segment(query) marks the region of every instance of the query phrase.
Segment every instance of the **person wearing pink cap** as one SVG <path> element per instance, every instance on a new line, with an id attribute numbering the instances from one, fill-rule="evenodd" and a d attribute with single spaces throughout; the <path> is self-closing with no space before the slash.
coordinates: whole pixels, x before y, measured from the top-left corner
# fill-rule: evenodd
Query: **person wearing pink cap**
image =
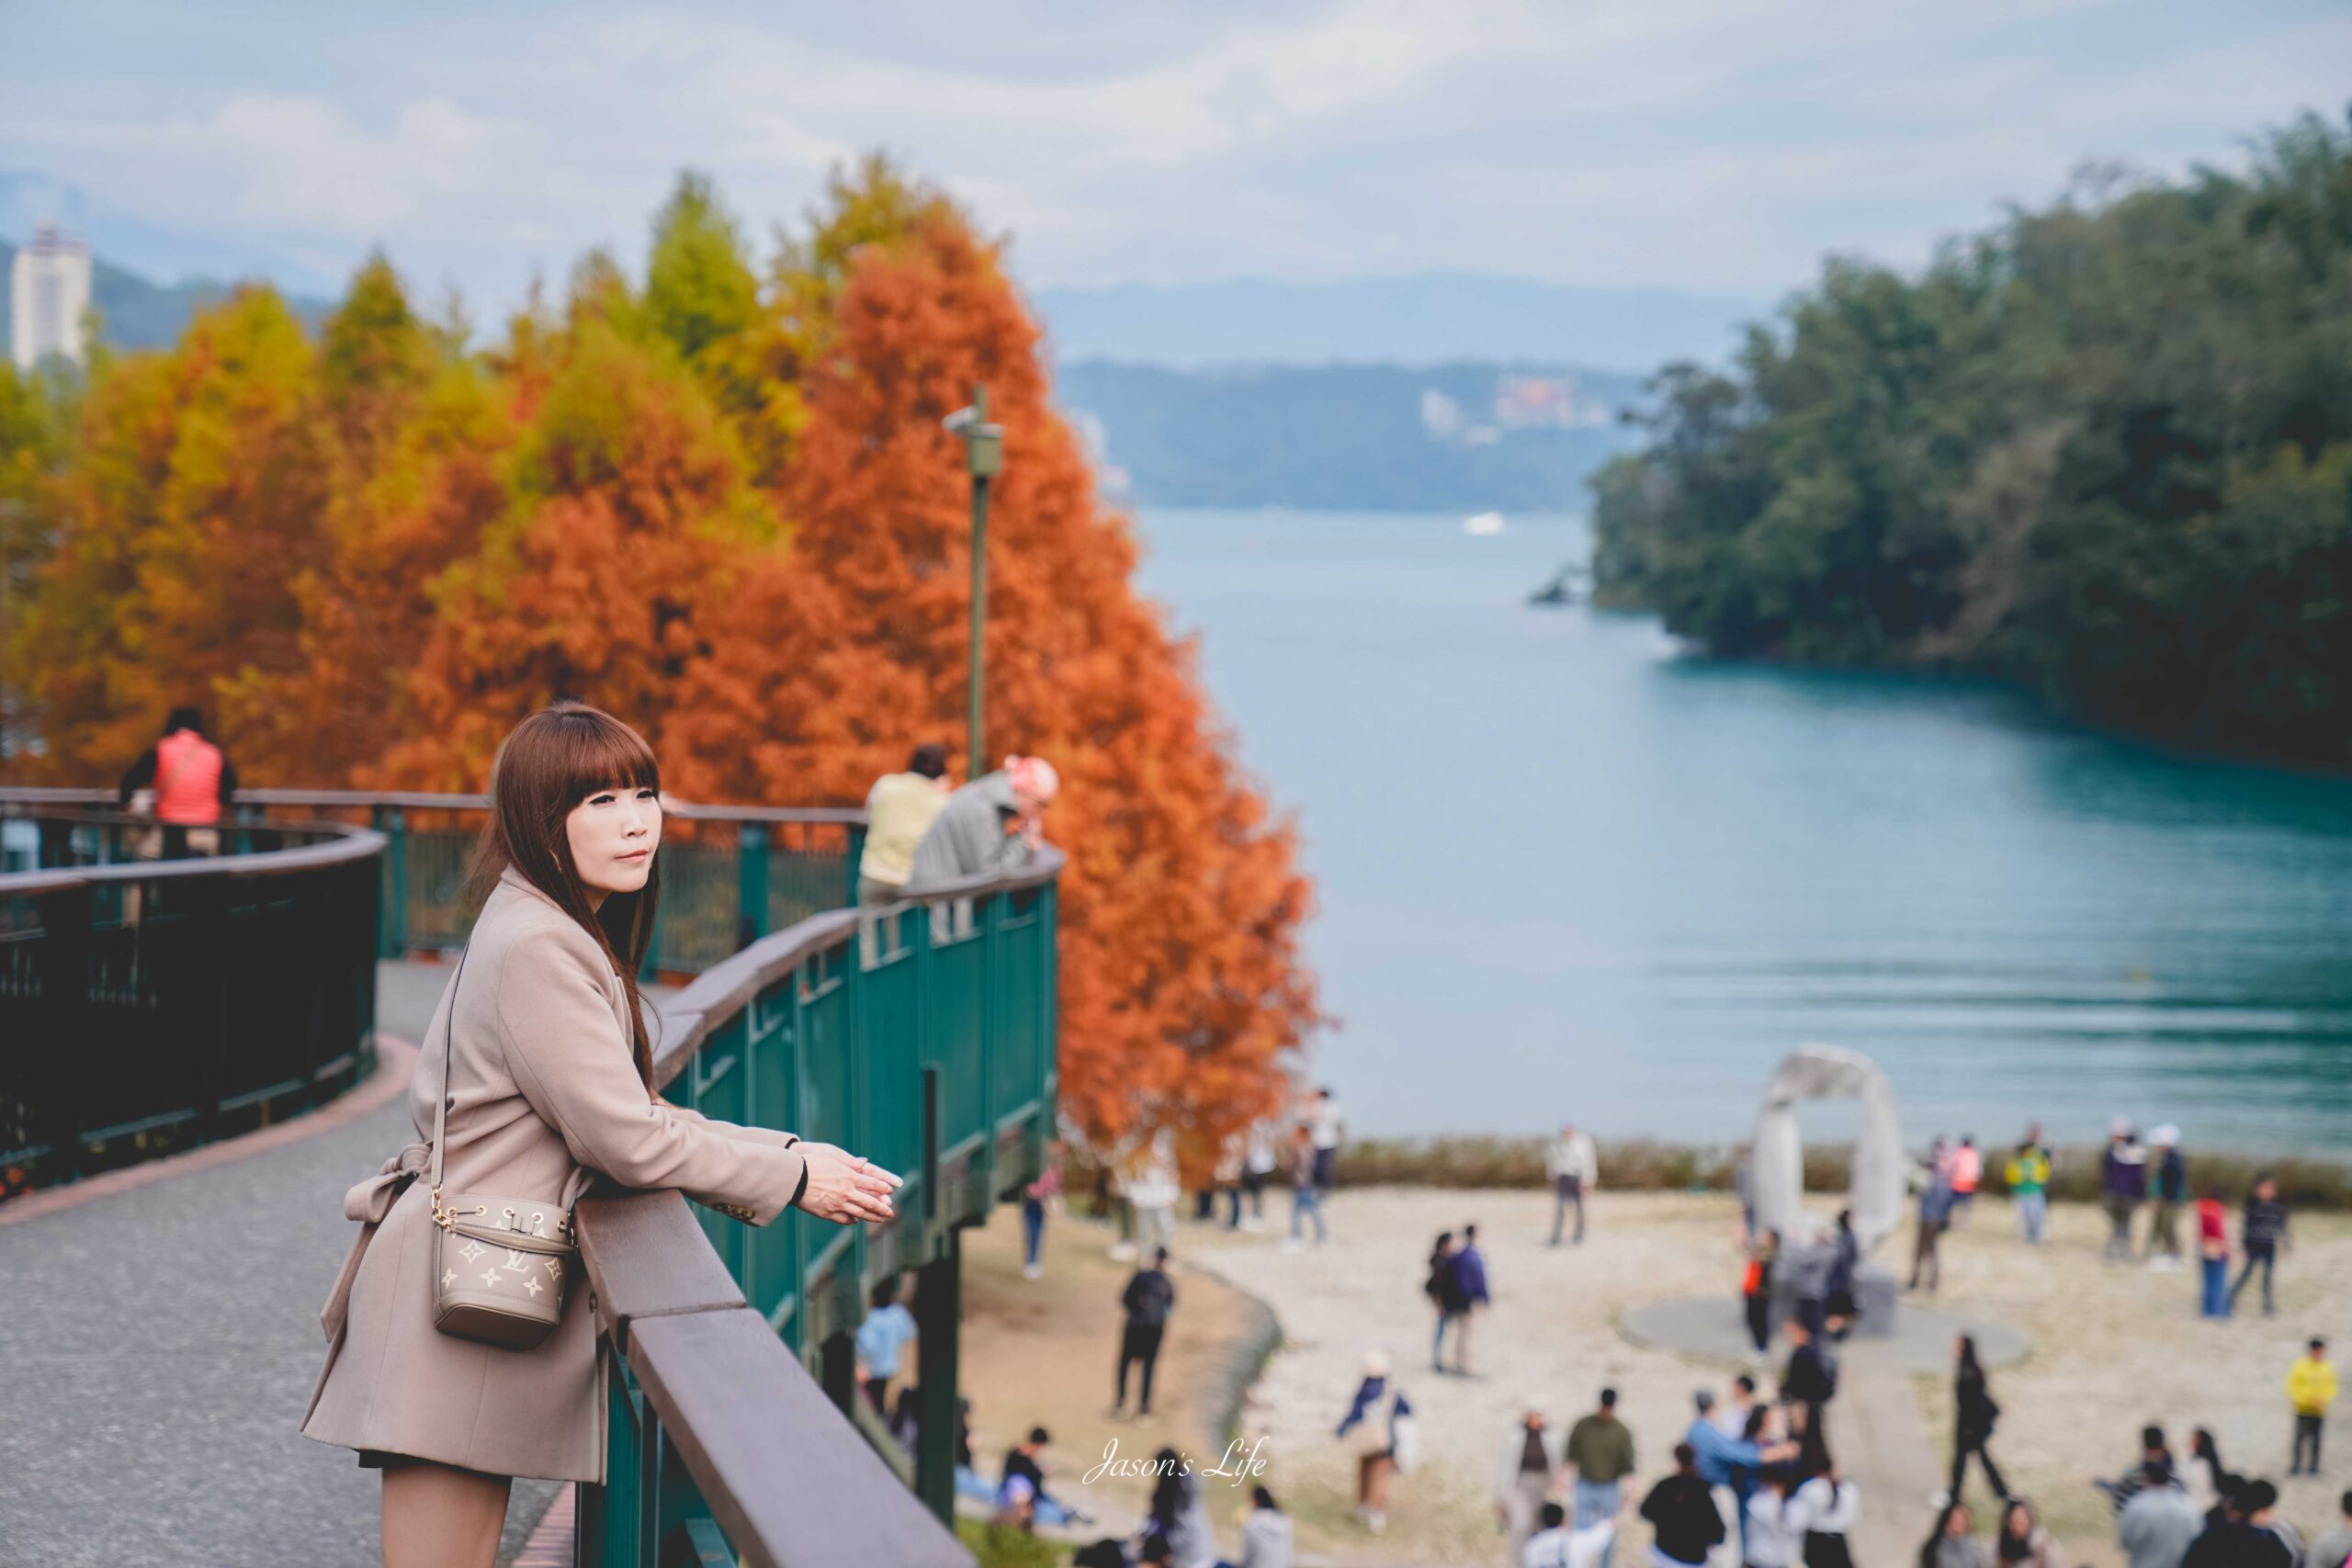
<path id="1" fill-rule="evenodd" d="M 1001 769 L 961 785 L 950 796 L 916 846 L 906 886 L 910 892 L 997 873 L 1025 861 L 1042 842 L 1042 815 L 1058 792 L 1058 777 L 1052 764 L 1038 757 L 1009 756 Z"/>

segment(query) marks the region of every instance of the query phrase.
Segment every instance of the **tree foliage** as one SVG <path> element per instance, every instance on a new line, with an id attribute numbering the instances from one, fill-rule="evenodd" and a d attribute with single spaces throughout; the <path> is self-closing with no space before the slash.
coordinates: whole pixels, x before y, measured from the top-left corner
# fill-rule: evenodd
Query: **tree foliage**
<path id="1" fill-rule="evenodd" d="M 2064 710 L 2212 749 L 2352 766 L 2352 130 L 2309 117 L 2264 141 L 2245 176 L 2203 171 L 2183 185 L 2138 185 L 2093 170 L 2066 200 L 1946 251 L 1918 279 L 1840 261 L 1771 328 L 1753 330 L 1733 376 L 1677 365 L 1657 378 L 1649 448 L 1614 462 L 1595 479 L 1596 580 L 1610 600 L 1657 608 L 1670 629 L 1721 655 L 1873 665 L 1927 665 L 1995 673 L 2035 687 Z"/>
<path id="2" fill-rule="evenodd" d="M 0 759 L 22 779 L 109 781 L 179 701 L 210 706 L 243 774 L 257 784 L 481 789 L 498 739 L 521 716 L 560 695 L 595 701 L 645 729 L 686 798 L 849 806 L 920 741 L 962 736 L 970 531 L 960 445 L 939 423 L 985 381 L 1008 451 L 990 520 L 988 653 L 990 751 L 1047 755 L 1066 780 L 1051 827 L 1069 852 L 1061 964 L 1065 1113 L 1104 1149 L 1142 1127 L 1175 1126 L 1197 1178 L 1220 1137 L 1279 1103 L 1283 1061 L 1317 1016 L 1296 937 L 1310 899 L 1291 834 L 1236 769 L 1184 646 L 1130 586 L 1136 549 L 1125 520 L 1101 507 L 1076 439 L 1052 407 L 1035 329 L 989 243 L 949 200 L 876 159 L 836 175 L 823 207 L 757 265 L 713 187 L 689 173 L 657 218 L 642 288 L 608 255 L 583 257 L 560 306 L 534 298 L 479 354 L 420 317 L 390 265 L 372 256 L 312 344 L 274 293 L 254 288 L 198 319 L 177 347 L 97 366 L 78 404 L 0 378 L 0 537 L 23 624 L 8 636 L 0 689 L 43 743 L 40 755 Z"/>

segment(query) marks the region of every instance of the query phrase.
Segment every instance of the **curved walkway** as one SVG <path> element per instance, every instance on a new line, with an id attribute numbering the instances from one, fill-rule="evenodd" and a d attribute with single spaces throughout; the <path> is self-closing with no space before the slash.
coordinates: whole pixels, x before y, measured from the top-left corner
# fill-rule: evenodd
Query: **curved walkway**
<path id="1" fill-rule="evenodd" d="M 232 1160 L 204 1165 L 1 1227 L 0 1231 L 0 1562 L 111 1567 L 366 1568 L 378 1562 L 379 1480 L 346 1451 L 302 1438 L 296 1427 L 326 1350 L 317 1315 L 356 1232 L 340 1210 L 340 1195 L 411 1137 L 404 1093 L 357 1120 Z M 378 1022 L 386 1034 L 419 1038 L 447 974 L 431 964 L 379 965 Z M 517 1482 L 500 1562 L 509 1562 L 558 1489 L 557 1483 Z"/>

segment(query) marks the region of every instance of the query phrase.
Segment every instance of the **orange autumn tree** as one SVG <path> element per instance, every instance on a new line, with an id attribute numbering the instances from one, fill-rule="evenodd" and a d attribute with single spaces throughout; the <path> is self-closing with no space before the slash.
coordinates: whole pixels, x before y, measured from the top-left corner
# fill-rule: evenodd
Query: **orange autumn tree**
<path id="1" fill-rule="evenodd" d="M 334 437 L 319 415 L 314 350 L 297 320 L 273 291 L 251 287 L 197 316 L 173 353 L 98 362 L 57 478 L 43 500 L 55 547 L 36 573 L 21 625 L 6 628 L 10 685 L 25 693 L 45 745 L 36 771 L 51 779 L 109 782 L 150 741 L 171 705 L 211 697 L 219 684 L 253 671 L 288 671 L 298 664 L 301 614 L 292 583 L 328 554 L 322 521 L 332 482 Z"/>
<path id="2" fill-rule="evenodd" d="M 405 684 L 435 624 L 435 585 L 450 563 L 470 554 L 507 504 L 499 466 L 512 443 L 510 395 L 479 363 L 458 353 L 413 310 L 398 276 L 379 254 L 362 266 L 343 303 L 325 321 L 320 362 L 320 412 L 336 438 L 336 479 L 324 517 L 329 556 L 293 582 L 301 613 L 300 657 L 291 671 L 246 670 L 219 685 L 222 727 L 247 777 L 341 786 L 364 774 L 414 723 Z"/>
<path id="3" fill-rule="evenodd" d="M 684 792 L 716 798 L 854 801 L 917 739 L 961 736 L 968 608 L 968 513 L 960 446 L 940 422 L 984 382 L 1007 437 L 990 517 L 987 703 L 990 757 L 1033 751 L 1056 762 L 1065 782 L 1050 830 L 1069 855 L 1061 908 L 1063 1111 L 1091 1145 L 1106 1150 L 1140 1127 L 1175 1127 L 1189 1177 L 1204 1179 L 1219 1139 L 1278 1108 L 1287 1089 L 1279 1059 L 1316 1020 L 1314 987 L 1296 946 L 1310 888 L 1296 868 L 1295 838 L 1241 778 L 1208 709 L 1192 657 L 1130 584 L 1136 549 L 1125 522 L 1101 509 L 1075 435 L 1050 405 L 1035 327 L 988 246 L 945 202 L 913 203 L 904 233 L 863 246 L 844 273 L 825 345 L 801 383 L 807 420 L 797 434 L 783 499 L 793 530 L 789 554 L 753 564 L 740 590 L 702 621 L 708 653 L 689 670 L 669 720 L 669 763 Z"/>
<path id="4" fill-rule="evenodd" d="M 408 685 L 416 724 L 365 776 L 377 783 L 427 788 L 480 788 L 501 738 L 521 716 L 556 697 L 581 696 L 631 719 L 662 749 L 683 675 L 708 636 L 701 623 L 743 564 L 773 546 L 777 523 L 765 499 L 749 486 L 735 434 L 664 342 L 642 336 L 624 288 L 592 268 L 574 296 L 572 325 L 554 347 L 552 373 L 508 460 L 509 513 L 487 529 L 478 552 L 448 570 L 436 591 L 437 613 Z"/>
<path id="5" fill-rule="evenodd" d="M 649 733 L 679 795 L 715 801 L 853 805 L 920 739 L 962 738 L 969 557 L 961 447 L 938 422 L 985 381 L 1008 439 L 989 529 L 989 709 L 991 756 L 1026 750 L 1053 759 L 1066 780 L 1049 830 L 1071 855 L 1060 903 L 1064 1111 L 1100 1151 L 1149 1127 L 1176 1128 L 1190 1176 L 1203 1179 L 1218 1139 L 1280 1104 L 1283 1061 L 1317 1016 L 1296 937 L 1310 899 L 1291 834 L 1239 774 L 1201 690 L 1192 654 L 1131 587 L 1136 548 L 1125 521 L 1101 508 L 1073 434 L 1051 407 L 1035 331 L 989 246 L 950 203 L 873 160 L 832 182 L 828 210 L 758 272 L 708 184 L 688 175 L 660 216 L 642 290 L 601 254 L 583 261 L 561 311 L 528 307 L 486 353 L 419 319 L 380 258 L 364 266 L 316 345 L 267 290 L 250 290 L 198 321 L 175 350 L 97 364 L 71 435 L 15 502 L 47 550 L 1 673 L 49 746 L 40 766 L 58 781 L 109 781 L 145 744 L 170 703 L 216 704 L 226 744 L 250 784 L 481 789 L 497 742 L 521 716 L 560 695 L 598 702 Z"/>

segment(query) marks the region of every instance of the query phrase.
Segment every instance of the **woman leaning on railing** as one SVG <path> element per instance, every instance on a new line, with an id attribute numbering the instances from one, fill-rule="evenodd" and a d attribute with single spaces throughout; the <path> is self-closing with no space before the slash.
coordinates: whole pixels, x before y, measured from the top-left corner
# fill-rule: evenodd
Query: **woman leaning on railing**
<path id="1" fill-rule="evenodd" d="M 652 1094 L 650 1048 L 636 979 L 653 930 L 662 817 L 655 757 L 636 731 L 599 710 L 566 703 L 530 716 L 505 740 L 493 769 L 491 812 L 475 857 L 476 886 L 488 888 L 472 937 L 428 1028 L 408 1096 L 418 1137 L 345 1197 L 345 1213 L 364 1227 L 322 1316 L 331 1347 L 300 1429 L 308 1437 L 359 1450 L 359 1463 L 383 1471 L 381 1540 L 386 1568 L 491 1568 L 514 1476 L 603 1483 L 607 1394 L 595 1321 L 571 1248 L 570 1206 L 594 1173 L 639 1190 L 671 1188 L 757 1226 L 791 1206 L 839 1224 L 889 1221 L 898 1177 L 835 1146 L 705 1118 Z M 514 1247 L 479 1247 L 425 1181 L 436 1114 L 445 1122 L 438 1174 L 446 1193 L 507 1197 Z M 458 1279 L 457 1258 L 484 1264 L 480 1290 Z M 514 1208 L 556 1216 L 553 1225 L 514 1219 Z"/>

